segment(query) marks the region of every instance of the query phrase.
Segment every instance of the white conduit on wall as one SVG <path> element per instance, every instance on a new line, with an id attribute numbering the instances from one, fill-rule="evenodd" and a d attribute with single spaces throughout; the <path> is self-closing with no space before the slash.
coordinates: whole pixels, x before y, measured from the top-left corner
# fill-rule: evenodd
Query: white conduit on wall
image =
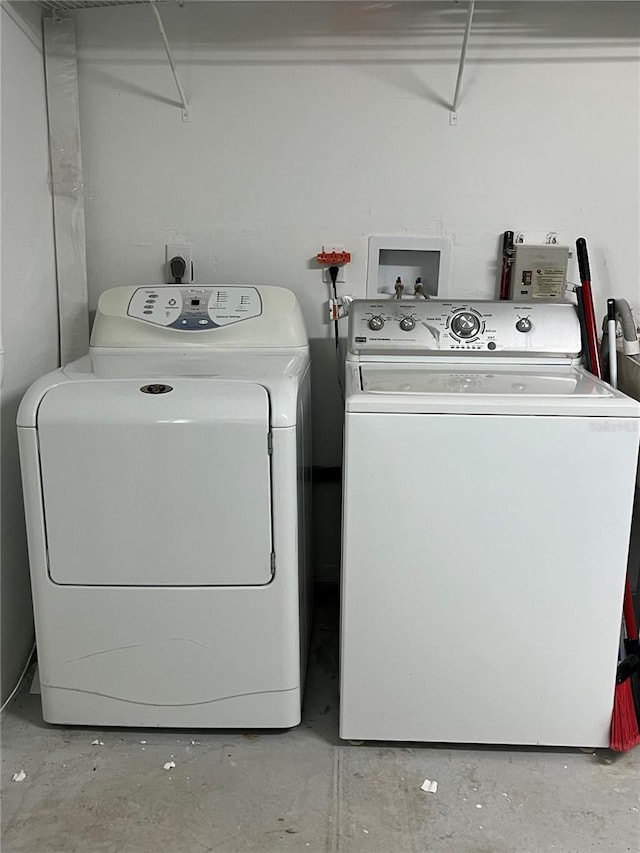
<path id="1" fill-rule="evenodd" d="M 87 283 L 83 176 L 80 142 L 75 24 L 71 18 L 44 18 L 44 40 L 47 106 L 49 126 L 49 139 L 57 278 L 60 345 L 60 357 L 62 365 L 86 353 L 89 341 L 88 297 Z"/>

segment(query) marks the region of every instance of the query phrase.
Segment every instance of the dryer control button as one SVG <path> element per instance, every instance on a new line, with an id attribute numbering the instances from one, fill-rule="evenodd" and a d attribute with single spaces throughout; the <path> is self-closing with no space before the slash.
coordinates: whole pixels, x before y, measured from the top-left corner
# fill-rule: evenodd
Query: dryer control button
<path id="1" fill-rule="evenodd" d="M 530 331 L 532 327 L 532 323 L 529 317 L 523 317 L 518 320 L 516 324 L 516 329 L 522 333 L 526 333 Z"/>
<path id="2" fill-rule="evenodd" d="M 377 331 L 381 330 L 384 326 L 384 319 L 380 316 L 374 316 L 369 319 L 368 326 L 373 331 Z"/>

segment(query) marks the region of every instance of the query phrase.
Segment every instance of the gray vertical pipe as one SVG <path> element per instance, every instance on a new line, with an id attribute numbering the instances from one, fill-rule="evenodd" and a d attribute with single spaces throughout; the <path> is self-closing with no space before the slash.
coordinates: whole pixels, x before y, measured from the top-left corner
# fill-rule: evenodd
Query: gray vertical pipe
<path id="1" fill-rule="evenodd" d="M 71 19 L 55 17 L 43 20 L 46 89 L 49 130 L 50 161 L 57 274 L 59 324 L 60 334 L 60 358 L 63 365 L 87 352 L 89 339 L 89 331 L 84 202 L 84 189 L 80 140 L 75 22 Z"/>
<path id="2" fill-rule="evenodd" d="M 451 109 L 453 113 L 457 112 L 461 90 L 462 83 L 466 61 L 466 56 L 471 29 L 475 6 L 475 0 L 469 0 L 465 29 L 462 46 L 456 85 L 453 102 Z"/>

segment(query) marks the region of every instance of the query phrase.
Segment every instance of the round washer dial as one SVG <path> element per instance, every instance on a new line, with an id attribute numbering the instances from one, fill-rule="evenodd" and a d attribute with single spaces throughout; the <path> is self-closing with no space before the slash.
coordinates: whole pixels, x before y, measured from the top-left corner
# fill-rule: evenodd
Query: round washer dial
<path id="1" fill-rule="evenodd" d="M 474 336 L 480 331 L 480 321 L 478 317 L 470 312 L 463 311 L 454 315 L 451 321 L 451 328 L 454 334 L 461 338 L 469 338 Z"/>
<path id="2" fill-rule="evenodd" d="M 415 327 L 415 321 L 413 317 L 409 316 L 404 316 L 400 321 L 399 325 L 401 330 L 406 331 L 412 331 Z"/>

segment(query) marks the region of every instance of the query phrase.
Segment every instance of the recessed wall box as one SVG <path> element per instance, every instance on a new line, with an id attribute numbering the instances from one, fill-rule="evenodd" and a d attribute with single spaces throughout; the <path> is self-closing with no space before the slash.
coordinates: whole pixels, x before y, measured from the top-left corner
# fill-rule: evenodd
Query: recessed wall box
<path id="1" fill-rule="evenodd" d="M 516 244 L 514 248 L 514 258 L 512 268 L 510 287 L 510 300 L 536 299 L 556 301 L 564 299 L 565 293 L 568 261 L 570 254 L 569 246 L 546 244 L 542 245 Z"/>
<path id="2" fill-rule="evenodd" d="M 426 294 L 430 296 L 448 296 L 451 242 L 446 238 L 389 236 L 370 236 L 369 241 L 367 280 L 367 298 L 375 298 L 381 295 L 392 297 L 396 295 L 395 284 L 399 277 L 404 286 L 403 298 L 415 298 L 414 291 L 416 280 L 420 279 Z"/>

